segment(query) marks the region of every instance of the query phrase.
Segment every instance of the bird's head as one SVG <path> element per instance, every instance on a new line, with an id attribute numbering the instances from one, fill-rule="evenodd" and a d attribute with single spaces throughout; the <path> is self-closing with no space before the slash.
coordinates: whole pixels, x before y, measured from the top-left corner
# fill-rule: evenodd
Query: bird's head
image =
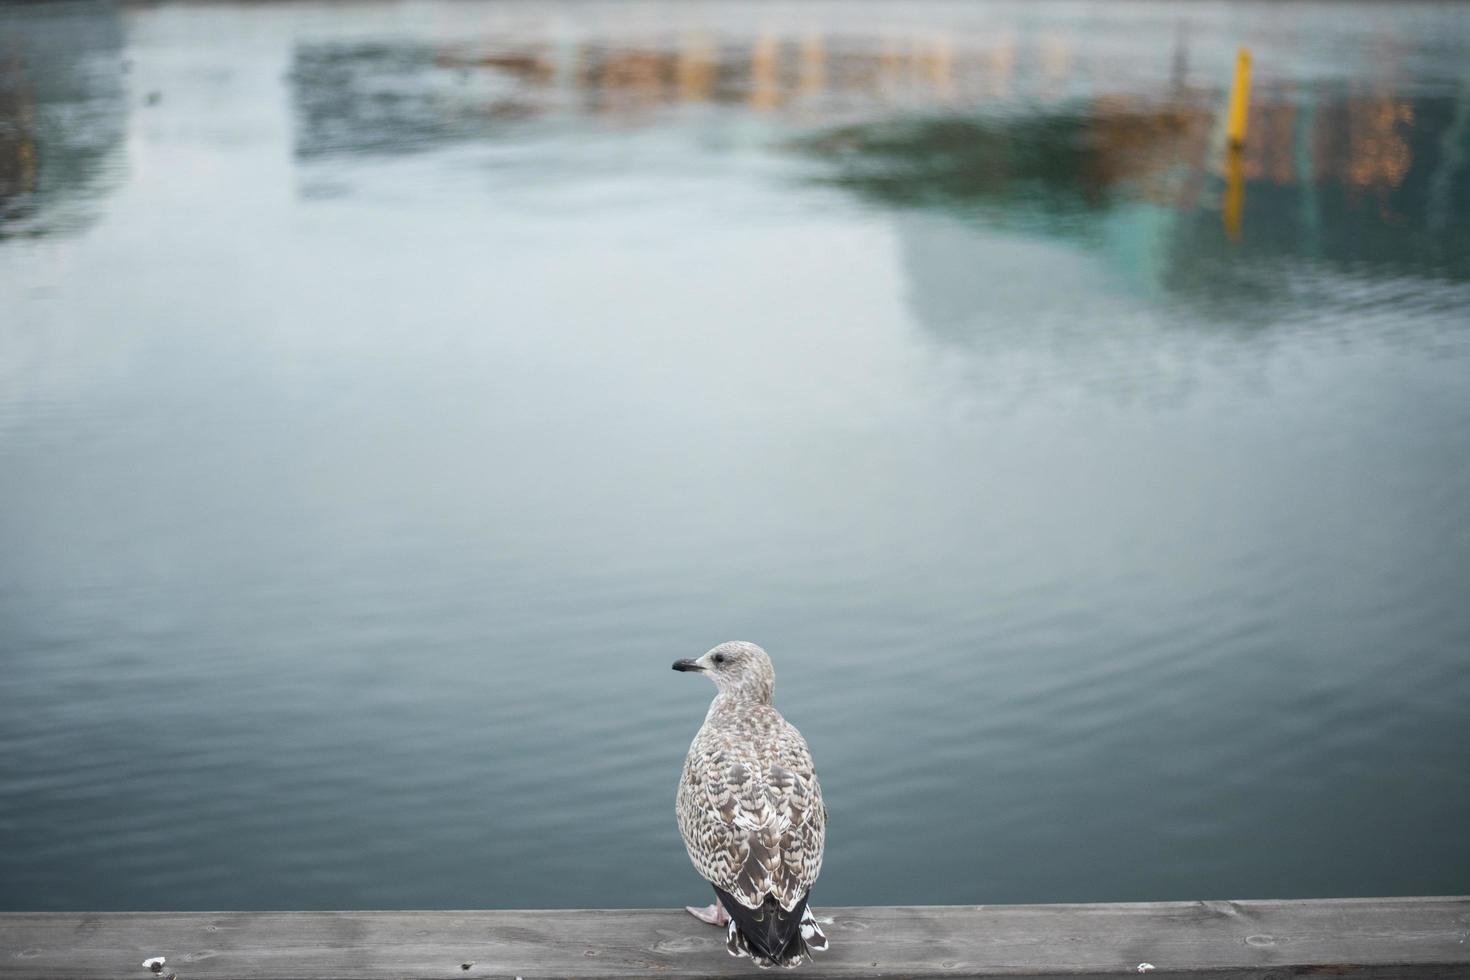
<path id="1" fill-rule="evenodd" d="M 699 658 L 679 660 L 672 665 L 675 671 L 702 672 L 713 680 L 720 693 L 741 700 L 751 700 L 767 704 L 771 702 L 774 686 L 774 671 L 770 658 L 762 648 L 753 643 L 742 641 L 730 641 L 715 647 Z"/>

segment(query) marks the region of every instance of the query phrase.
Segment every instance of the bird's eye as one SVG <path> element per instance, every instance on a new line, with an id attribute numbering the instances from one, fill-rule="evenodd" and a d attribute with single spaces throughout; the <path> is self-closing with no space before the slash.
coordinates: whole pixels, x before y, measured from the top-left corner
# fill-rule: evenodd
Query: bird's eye
<path id="1" fill-rule="evenodd" d="M 723 664 L 726 659 L 723 654 L 716 654 L 713 658 L 713 662 L 716 664 Z"/>

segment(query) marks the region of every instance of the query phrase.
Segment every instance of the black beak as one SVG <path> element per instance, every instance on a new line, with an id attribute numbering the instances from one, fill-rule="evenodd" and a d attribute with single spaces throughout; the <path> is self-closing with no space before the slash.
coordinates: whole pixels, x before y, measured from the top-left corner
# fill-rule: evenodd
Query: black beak
<path id="1" fill-rule="evenodd" d="M 673 663 L 672 670 L 685 672 L 694 671 L 702 671 L 705 669 L 695 661 L 690 659 L 682 659 Z"/>

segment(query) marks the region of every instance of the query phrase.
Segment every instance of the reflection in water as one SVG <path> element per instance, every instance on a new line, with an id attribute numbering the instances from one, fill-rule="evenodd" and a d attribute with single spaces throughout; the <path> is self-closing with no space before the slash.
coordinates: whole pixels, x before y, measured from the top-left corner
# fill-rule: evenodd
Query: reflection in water
<path id="1" fill-rule="evenodd" d="M 1063 234 L 1087 232 L 1075 219 L 1133 202 L 1155 203 L 1183 216 L 1209 208 L 1211 201 L 1202 193 L 1209 179 L 1221 179 L 1230 210 L 1246 209 L 1226 221 L 1245 228 L 1242 245 L 1267 253 L 1295 252 L 1343 264 L 1365 261 L 1460 279 L 1470 275 L 1470 197 L 1465 182 L 1450 179 L 1470 147 L 1470 131 L 1463 125 L 1463 99 L 1424 96 L 1416 100 L 1321 99 L 1302 112 L 1294 102 L 1253 106 L 1253 135 L 1234 163 L 1241 186 L 1230 191 L 1231 155 L 1218 148 L 1213 110 L 1180 104 L 1138 109 L 1116 99 L 1099 99 L 1069 112 L 1016 119 L 948 118 L 874 123 L 838 130 L 806 143 L 808 150 L 832 162 L 835 183 L 891 204 L 930 206 Z M 1429 206 L 1430 189 L 1437 186 L 1453 188 Z"/>
<path id="2" fill-rule="evenodd" d="M 1435 192 L 1458 169 L 1470 144 L 1470 131 L 1452 124 L 1464 112 L 1463 97 L 1425 96 L 1414 99 L 1320 99 L 1301 106 L 1263 106 L 1266 139 L 1248 145 L 1241 159 L 1238 189 L 1232 189 L 1232 172 L 1224 173 L 1225 233 L 1204 208 L 1173 210 L 1161 239 L 1170 257 L 1158 273 L 1162 287 L 1187 297 L 1211 317 L 1227 321 L 1258 321 L 1262 315 L 1290 312 L 1314 319 L 1339 314 L 1353 304 L 1379 308 L 1393 294 L 1405 314 L 1421 306 L 1463 305 L 1470 297 L 1470 186 L 1462 176 L 1448 194 Z M 1434 328 L 1465 338 L 1454 319 L 1440 318 Z"/>
<path id="3" fill-rule="evenodd" d="M 0 163 L 7 234 L 0 261 L 0 908 L 548 907 L 685 902 L 690 882 L 668 796 L 703 697 L 668 674 L 670 660 L 732 635 L 765 641 L 781 663 L 780 695 L 814 743 L 834 813 L 821 902 L 898 904 L 1450 893 L 1470 866 L 1466 646 L 1470 631 L 1470 389 L 1465 383 L 1466 335 L 1466 19 L 1433 5 L 860 2 L 340 0 L 3 8 Z M 1239 43 L 1257 52 L 1251 141 L 1232 167 L 1220 150 L 1224 90 Z M 928 834 L 905 834 L 915 798 L 934 816 Z M 95 210 L 79 233 L 30 238 Z"/>
<path id="4" fill-rule="evenodd" d="M 300 121 L 297 150 L 302 155 L 423 150 L 441 141 L 501 136 L 504 121 L 562 113 L 609 118 L 628 124 L 657 122 L 656 111 L 688 103 L 763 113 L 779 110 L 789 122 L 808 123 L 866 115 L 878 109 L 931 107 L 1008 92 L 1014 65 L 1010 40 L 971 46 L 958 55 L 951 38 L 939 32 L 892 38 L 809 30 L 787 36 L 766 28 L 752 35 L 717 38 L 706 31 L 690 30 L 675 38 L 631 40 L 620 44 L 593 37 L 565 41 L 535 40 L 517 47 L 501 42 L 310 44 L 297 48 L 292 80 Z"/>
<path id="5" fill-rule="evenodd" d="M 1465 95 L 1375 92 L 1392 78 L 1340 84 L 1272 83 L 1268 70 L 1256 91 L 1249 141 L 1236 158 L 1226 152 L 1221 131 L 1226 73 L 1206 88 L 1191 73 L 1187 34 L 1177 31 L 1155 82 L 1142 85 L 1122 72 L 1123 55 L 1105 56 L 1073 36 L 995 32 L 980 37 L 941 30 L 863 33 L 764 27 L 755 31 L 656 33 L 617 38 L 577 35 L 433 43 L 315 43 L 297 47 L 292 78 L 298 121 L 296 149 L 303 158 L 423 151 L 452 141 L 525 141 L 531 125 L 579 125 L 578 119 L 646 127 L 679 120 L 678 107 L 764 120 L 761 136 L 818 165 L 808 176 L 890 211 L 921 207 L 985 230 L 1049 236 L 1101 251 L 1125 279 L 1150 292 L 1163 290 L 1198 304 L 1206 321 L 1240 317 L 1254 304 L 1301 290 L 1300 271 L 1282 259 L 1377 275 L 1426 275 L 1460 282 L 1470 277 L 1470 188 L 1461 172 L 1469 143 Z M 945 307 L 949 331 L 956 329 L 956 298 L 968 294 L 982 311 L 985 292 L 936 278 L 952 262 L 908 261 L 916 310 Z M 934 222 L 900 222 L 905 248 L 930 255 L 908 237 Z"/>
<path id="6" fill-rule="evenodd" d="M 121 31 L 117 11 L 108 5 L 62 5 L 44 8 L 10 4 L 0 9 L 0 238 L 21 235 L 40 235 L 83 222 L 89 210 L 81 203 L 109 184 L 107 177 L 126 128 L 127 112 L 122 84 Z"/>
<path id="7" fill-rule="evenodd" d="M 959 117 L 953 116 L 879 122 L 838 129 L 805 142 L 806 149 L 833 164 L 831 182 L 894 206 L 929 206 L 1062 235 L 1087 231 L 1075 220 L 1082 214 L 1108 209 L 1129 182 L 1134 192 L 1148 200 L 1165 196 L 1159 172 L 1190 159 L 1208 127 L 1208 116 L 1202 112 L 1150 112 L 1105 100 L 1090 107 L 1016 118 Z"/>
<path id="8" fill-rule="evenodd" d="M 1241 218 L 1244 196 L 1243 156 L 1240 147 L 1231 146 L 1226 149 L 1226 165 L 1225 188 L 1222 205 L 1222 219 L 1227 237 L 1231 242 L 1239 242 L 1241 237 Z"/>
<path id="9" fill-rule="evenodd" d="M 1286 310 L 1317 317 L 1340 311 L 1344 303 L 1377 301 L 1374 295 L 1322 276 L 1329 269 L 1364 282 L 1411 275 L 1461 284 L 1470 279 L 1470 182 L 1454 179 L 1470 149 L 1464 97 L 1337 98 L 1318 92 L 1253 107 L 1253 135 L 1240 153 L 1224 148 L 1213 109 L 1175 101 L 1150 108 L 1117 98 L 1099 98 L 1069 111 L 1016 118 L 974 116 L 882 121 L 841 128 L 805 141 L 805 149 L 832 167 L 825 180 L 889 207 L 925 209 L 982 229 L 1006 229 L 1073 240 L 1101 250 L 1122 277 L 1148 292 L 1167 291 L 1195 307 L 1200 321 L 1251 324 Z M 990 245 L 980 236 L 971 238 L 974 262 L 934 262 L 934 249 L 912 239 L 937 227 L 934 222 L 903 222 L 900 226 L 914 287 L 910 295 L 920 318 L 946 336 L 967 336 L 966 317 L 987 312 L 993 300 L 970 273 Z M 942 252 L 965 247 L 966 236 L 945 233 Z M 933 319 L 934 296 L 948 296 L 940 324 Z M 967 295 L 969 308 L 956 309 L 953 298 Z M 957 283 L 941 280 L 945 268 L 961 278 Z"/>

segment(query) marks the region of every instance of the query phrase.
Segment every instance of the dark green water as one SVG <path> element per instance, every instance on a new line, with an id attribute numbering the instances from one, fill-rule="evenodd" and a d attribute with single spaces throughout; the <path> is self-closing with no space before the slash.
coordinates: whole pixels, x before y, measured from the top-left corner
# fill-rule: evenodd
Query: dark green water
<path id="1" fill-rule="evenodd" d="M 10 5 L 0 9 L 0 909 L 673 906 L 703 898 L 672 821 L 674 781 L 711 690 L 668 665 L 732 637 L 762 642 L 778 665 L 777 702 L 813 745 L 832 815 L 818 905 L 1422 894 L 1470 892 L 1470 6 L 1453 5 L 425 3 Z M 1223 150 L 1224 95 L 1239 43 L 1256 56 L 1250 142 L 1234 161 Z"/>

